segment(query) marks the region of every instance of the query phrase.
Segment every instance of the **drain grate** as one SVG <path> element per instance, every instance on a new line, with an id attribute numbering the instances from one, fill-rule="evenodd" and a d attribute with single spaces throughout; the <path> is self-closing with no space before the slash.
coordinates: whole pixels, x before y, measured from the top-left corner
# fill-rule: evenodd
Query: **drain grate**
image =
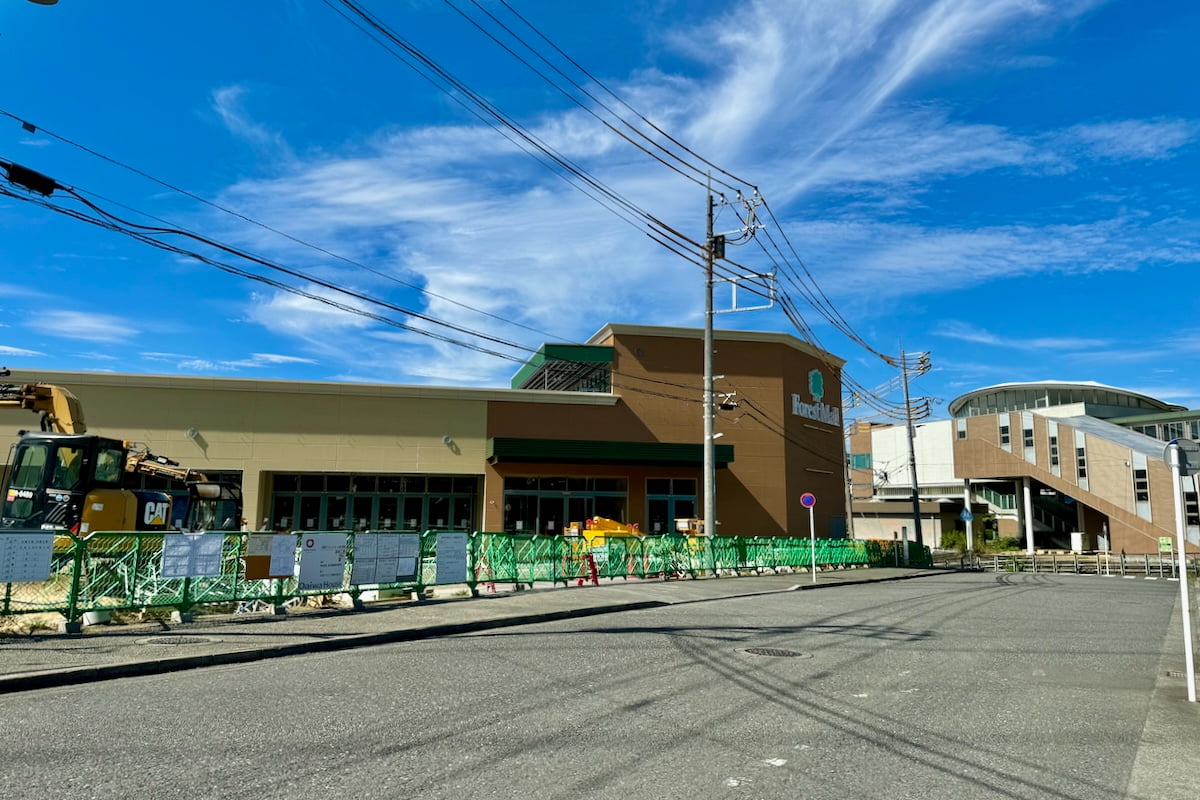
<path id="1" fill-rule="evenodd" d="M 161 635 L 138 640 L 137 644 L 160 646 L 173 646 L 196 645 L 216 643 L 221 640 L 211 637 L 188 635 Z"/>
<path id="2" fill-rule="evenodd" d="M 811 654 L 804 653 L 785 649 L 761 647 L 753 647 L 751 648 L 745 648 L 743 652 L 753 655 L 772 657 L 805 658 L 812 658 Z"/>

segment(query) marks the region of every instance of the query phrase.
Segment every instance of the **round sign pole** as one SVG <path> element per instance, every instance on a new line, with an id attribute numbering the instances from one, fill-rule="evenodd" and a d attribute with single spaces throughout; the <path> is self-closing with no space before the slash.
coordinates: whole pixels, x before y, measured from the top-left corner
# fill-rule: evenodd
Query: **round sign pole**
<path id="1" fill-rule="evenodd" d="M 1187 440 L 1174 440 L 1165 447 L 1164 456 L 1171 470 L 1174 496 L 1176 529 L 1178 545 L 1178 559 L 1185 660 L 1188 702 L 1197 701 L 1195 673 L 1192 645 L 1192 630 L 1188 589 L 1188 574 L 1186 556 L 1186 523 L 1182 479 L 1183 475 L 1195 475 L 1200 473 L 1196 463 L 1200 461 L 1200 452 L 1195 443 Z M 1164 536 L 1169 548 L 1171 538 Z"/>
<path id="2" fill-rule="evenodd" d="M 804 493 L 800 498 L 801 504 L 807 508 L 809 513 L 810 541 L 811 569 L 812 583 L 816 583 L 815 531 L 814 516 L 814 508 L 816 500 L 815 496 L 811 493 Z"/>

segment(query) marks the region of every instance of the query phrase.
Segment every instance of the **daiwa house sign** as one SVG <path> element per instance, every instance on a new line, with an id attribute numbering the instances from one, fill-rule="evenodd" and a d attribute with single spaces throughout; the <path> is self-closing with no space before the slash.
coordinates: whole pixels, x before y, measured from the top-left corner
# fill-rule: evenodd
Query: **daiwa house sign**
<path id="1" fill-rule="evenodd" d="M 792 414 L 836 426 L 841 426 L 840 409 L 823 403 L 824 391 L 824 379 L 822 373 L 816 369 L 812 369 L 808 374 L 808 390 L 812 399 L 811 403 L 803 402 L 801 394 L 797 393 L 792 393 Z"/>

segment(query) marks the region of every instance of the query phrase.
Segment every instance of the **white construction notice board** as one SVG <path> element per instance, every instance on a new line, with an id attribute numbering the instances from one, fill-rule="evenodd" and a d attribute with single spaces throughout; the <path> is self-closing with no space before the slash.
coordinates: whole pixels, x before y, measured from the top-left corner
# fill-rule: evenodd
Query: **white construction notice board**
<path id="1" fill-rule="evenodd" d="M 40 582 L 49 581 L 54 537 L 54 533 L 0 533 L 0 583 Z"/>
<path id="2" fill-rule="evenodd" d="M 421 541 L 421 534 L 398 534 L 398 564 L 397 581 L 417 580 L 418 575 Z"/>
<path id="3" fill-rule="evenodd" d="M 354 537 L 354 556 L 351 579 L 353 585 L 396 583 L 400 565 L 400 534 L 381 534 L 359 533 Z"/>
<path id="4" fill-rule="evenodd" d="M 329 533 L 327 534 L 306 534 L 302 536 L 298 588 L 301 591 L 344 588 L 347 545 L 347 535 L 343 533 Z"/>
<path id="5" fill-rule="evenodd" d="M 180 533 L 164 535 L 161 568 L 162 578 L 215 577 L 221 575 L 221 559 L 224 535 L 219 533 Z"/>
<path id="6" fill-rule="evenodd" d="M 468 533 L 438 533 L 436 547 L 436 584 L 446 584 L 465 583 L 467 579 L 467 559 Z"/>

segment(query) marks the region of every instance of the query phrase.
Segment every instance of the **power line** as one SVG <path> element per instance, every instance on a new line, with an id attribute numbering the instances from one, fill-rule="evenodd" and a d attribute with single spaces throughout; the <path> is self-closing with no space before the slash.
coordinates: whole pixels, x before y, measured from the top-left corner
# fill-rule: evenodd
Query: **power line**
<path id="1" fill-rule="evenodd" d="M 224 253 L 311 283 L 351 298 L 514 349 L 534 353 L 535 349 L 450 324 L 320 279 L 186 229 L 175 226 L 170 222 L 91 192 L 72 187 L 10 161 L 0 159 L 0 167 L 6 171 L 11 182 L 26 189 L 28 193 L 17 193 L 0 184 L 0 195 L 7 196 L 128 237 L 161 250 L 190 258 L 229 274 L 255 281 L 279 290 L 393 327 L 522 365 L 527 359 L 401 322 L 386 316 L 269 278 L 213 257 L 163 240 L 161 236 L 170 235 L 183 237 L 216 249 Z M 162 224 L 158 226 L 143 225 L 119 217 L 86 198 L 85 193 Z M 695 388 L 691 385 L 611 370 L 611 375 L 689 391 Z M 697 403 L 699 398 L 676 395 L 613 381 L 612 386 L 634 392 Z M 93 214 L 50 202 L 49 197 L 59 190 L 81 204 Z"/>
<path id="2" fill-rule="evenodd" d="M 210 200 L 202 196 L 161 179 L 136 167 L 104 154 L 67 137 L 32 123 L 4 109 L 0 109 L 0 116 L 8 117 L 20 123 L 25 130 L 32 133 L 40 132 L 113 165 L 137 175 L 156 184 L 214 209 L 284 238 L 292 242 L 405 287 L 465 309 L 551 339 L 559 337 L 439 294 L 357 261 L 278 229 L 236 210 Z"/>
<path id="3" fill-rule="evenodd" d="M 351 0 L 340 0 L 341 9 L 331 0 L 325 0 L 327 5 L 443 92 L 527 153 L 547 166 L 563 179 L 670 251 L 698 265 L 702 265 L 696 253 L 701 248 L 695 240 L 664 224 L 627 198 L 609 187 L 524 128 L 451 74 L 372 14 Z M 805 301 L 820 313 L 840 332 L 886 360 L 890 358 L 870 347 L 853 329 L 824 293 L 799 257 L 771 208 L 763 201 L 771 218 L 807 277 L 807 284 L 795 269 L 783 270 L 783 275 L 801 294 Z M 614 117 L 625 127 L 676 162 L 694 171 L 701 170 L 696 165 L 658 142 L 564 73 L 493 14 L 472 0 L 473 4 L 515 39 L 553 69 L 579 91 Z M 546 75 L 539 71 L 458 7 L 446 0 L 448 4 L 512 55 L 575 102 L 624 139 L 661 163 L 679 172 L 678 168 L 631 139 L 597 114 Z M 601 83 L 502 0 L 502 5 L 579 70 L 658 133 L 663 135 L 690 155 L 699 157 L 634 110 L 611 89 Z M 802 336 L 824 352 L 811 327 L 805 322 L 789 298 L 790 311 L 785 311 Z M 733 272 L 731 268 L 746 269 L 741 264 L 725 259 L 730 266 L 718 266 L 725 278 L 743 278 Z M 767 236 L 784 264 L 791 268 L 790 260 L 768 232 Z M 755 288 L 752 283 L 746 290 L 765 298 L 770 298 L 769 290 Z M 741 179 L 701 158 L 705 165 L 711 166 L 737 182 Z M 261 224 L 235 212 L 230 213 L 254 224 Z M 189 196 L 207 203 L 200 197 L 184 192 Z M 286 234 L 281 234 L 294 241 L 304 243 Z M 735 189 L 734 184 L 722 183 L 729 188 Z M 497 318 L 487 312 L 470 309 Z M 436 324 L 442 321 L 427 318 Z M 173 189 L 168 183 L 156 181 Z M 279 232 L 263 224 L 266 229 Z M 403 313 L 411 313 L 404 309 L 398 309 Z M 333 257 L 340 257 L 322 250 Z"/>
<path id="4" fill-rule="evenodd" d="M 799 267 L 795 268 L 783 250 L 767 232 L 768 238 L 787 269 L 782 269 L 783 275 L 800 293 L 807 303 L 848 339 L 894 366 L 892 357 L 871 346 L 854 328 L 830 300 L 799 256 L 771 207 L 763 199 L 763 204 Z M 702 168 L 679 155 L 646 133 L 561 70 L 553 62 L 476 0 L 470 0 L 471 4 L 508 35 L 564 79 L 577 91 L 610 114 L 625 128 L 678 163 L 694 171 L 698 176 L 704 174 Z M 499 0 L 503 7 L 571 65 L 635 115 L 644 123 L 692 156 L 739 183 L 745 182 L 697 155 L 653 123 L 568 55 L 525 17 L 520 14 L 504 0 Z M 576 96 L 517 53 L 483 25 L 450 0 L 442 1 L 532 72 L 618 135 L 645 153 L 646 148 L 630 139 Z M 736 185 L 721 181 L 729 189 L 740 192 Z M 647 153 L 662 163 L 667 163 L 655 153 Z M 679 171 L 675 164 L 665 164 L 671 169 Z M 781 263 L 768 253 L 779 269 Z"/>
<path id="5" fill-rule="evenodd" d="M 493 33 L 450 0 L 443 2 L 528 69 L 615 134 L 676 173 L 700 186 L 707 186 L 705 171 L 672 151 L 628 121 L 594 94 L 571 78 L 480 3 L 476 0 L 471 0 L 472 4 L 510 36 L 569 83 L 575 89 L 612 116 L 631 133 L 665 155 L 669 161 L 641 144 L 598 114 L 595 110 L 583 102 L 504 43 Z M 581 67 L 558 48 L 543 34 L 506 4 L 506 8 L 577 68 L 583 71 Z M 734 191 L 740 191 L 736 185 L 718 179 L 719 183 Z M 605 86 L 606 91 L 629 108 L 618 96 Z M 704 162 L 709 168 L 714 165 Z M 664 133 L 655 126 L 657 132 Z"/>

